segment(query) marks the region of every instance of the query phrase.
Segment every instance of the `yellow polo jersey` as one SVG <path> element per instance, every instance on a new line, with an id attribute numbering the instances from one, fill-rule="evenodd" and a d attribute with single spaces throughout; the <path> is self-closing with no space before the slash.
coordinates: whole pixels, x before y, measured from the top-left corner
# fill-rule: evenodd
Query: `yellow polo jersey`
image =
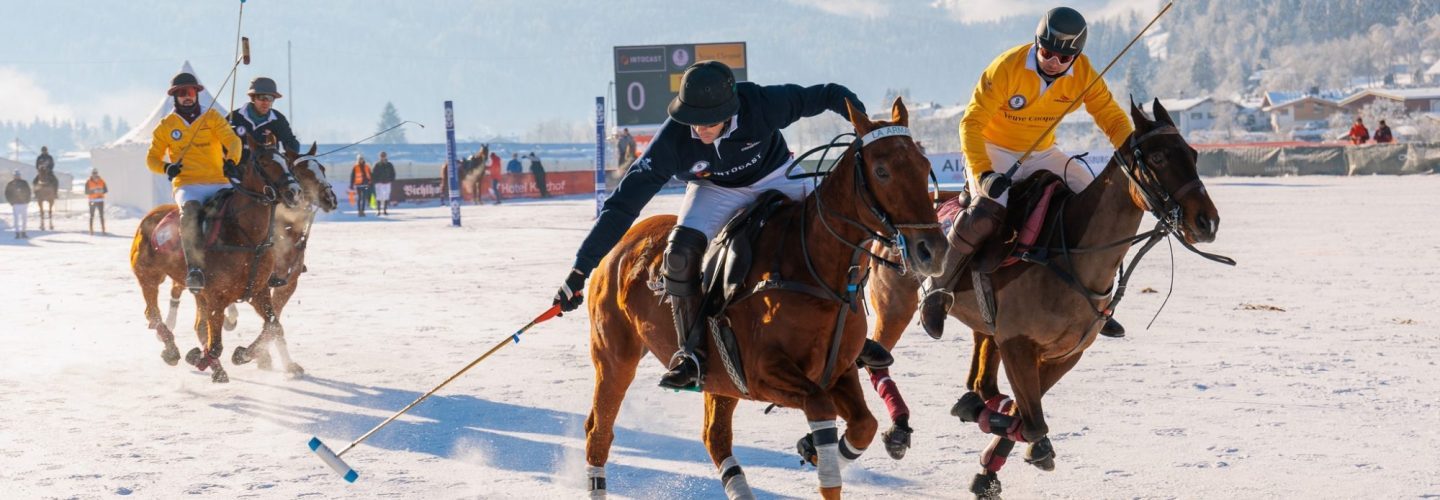
<path id="1" fill-rule="evenodd" d="M 227 158 L 235 162 L 239 162 L 242 142 L 219 112 L 211 108 L 202 113 L 193 123 L 186 123 L 184 119 L 172 112 L 159 123 L 153 133 L 153 139 L 147 157 L 147 166 L 153 172 L 163 174 L 167 158 L 173 163 L 183 150 L 184 157 L 177 160 L 183 165 L 181 173 L 171 182 L 173 187 L 195 184 L 229 184 L 223 172 L 223 160 Z"/>
<path id="2" fill-rule="evenodd" d="M 984 147 L 987 142 L 1005 149 L 1023 153 L 1045 134 L 1036 147 L 1037 152 L 1051 147 L 1054 142 L 1054 131 L 1045 132 L 1051 123 L 1063 118 L 1062 112 L 1076 99 L 1082 99 L 1084 106 L 1117 149 L 1134 129 L 1123 109 L 1116 103 L 1104 80 L 1097 82 L 1087 95 L 1079 95 L 1098 73 L 1085 55 L 1079 55 L 1067 72 L 1046 87 L 1036 68 L 1034 44 L 1030 43 L 1012 48 L 998 56 L 982 74 L 959 126 L 961 146 L 969 170 L 974 179 L 984 172 L 995 170 Z M 1010 165 L 1001 165 L 1000 170 L 1008 169 Z"/>

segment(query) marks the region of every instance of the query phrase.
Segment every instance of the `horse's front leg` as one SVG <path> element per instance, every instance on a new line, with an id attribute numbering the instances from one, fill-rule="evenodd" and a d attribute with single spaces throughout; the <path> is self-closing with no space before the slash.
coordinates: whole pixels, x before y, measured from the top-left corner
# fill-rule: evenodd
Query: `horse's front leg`
<path id="1" fill-rule="evenodd" d="M 705 406 L 706 410 L 704 424 L 703 439 L 712 461 L 716 466 L 727 497 L 729 500 L 754 499 L 755 496 L 738 461 L 733 455 L 733 414 L 738 402 L 736 398 L 705 393 Z"/>
<path id="2" fill-rule="evenodd" d="M 208 369 L 212 371 L 212 382 L 225 383 L 229 381 L 228 376 L 220 361 L 220 356 L 223 351 L 222 336 L 222 331 L 224 316 L 224 307 L 211 300 L 203 298 L 203 293 L 197 297 L 197 335 L 201 330 L 205 332 L 201 342 L 202 348 L 196 348 L 187 353 L 186 360 L 203 372 Z"/>
<path id="3" fill-rule="evenodd" d="M 821 497 L 827 500 L 841 499 L 842 485 L 842 456 L 840 452 L 840 437 L 836 420 L 838 411 L 829 391 L 814 390 L 804 401 L 803 408 L 810 430 L 810 436 L 815 448 L 816 463 Z"/>

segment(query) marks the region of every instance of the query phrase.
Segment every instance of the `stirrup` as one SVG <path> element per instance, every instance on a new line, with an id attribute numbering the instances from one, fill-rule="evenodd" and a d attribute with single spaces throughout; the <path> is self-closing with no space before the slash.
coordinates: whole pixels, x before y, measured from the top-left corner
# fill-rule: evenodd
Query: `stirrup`
<path id="1" fill-rule="evenodd" d="M 662 388 L 700 392 L 703 385 L 703 377 L 704 373 L 699 358 L 692 354 L 683 350 L 679 350 L 671 358 L 669 371 L 662 376 L 659 384 Z M 674 380 L 687 374 L 685 372 L 687 364 L 694 368 L 694 373 L 689 376 L 689 380 Z"/>

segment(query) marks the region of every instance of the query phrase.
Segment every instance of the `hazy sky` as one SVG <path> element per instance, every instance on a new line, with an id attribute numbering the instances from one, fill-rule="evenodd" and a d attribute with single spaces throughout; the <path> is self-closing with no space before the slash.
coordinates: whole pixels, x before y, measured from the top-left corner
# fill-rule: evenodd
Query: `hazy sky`
<path id="1" fill-rule="evenodd" d="M 404 118 L 423 122 L 429 128 L 409 130 L 411 141 L 443 141 L 442 100 L 456 101 L 457 135 L 463 138 L 522 132 L 542 120 L 588 120 L 595 96 L 606 94 L 612 77 L 611 48 L 616 45 L 740 41 L 748 42 L 751 80 L 763 83 L 845 82 L 865 100 L 879 100 L 887 87 L 910 88 L 915 98 L 950 103 L 962 101 L 995 48 L 1024 43 L 1038 15 L 1056 4 L 1029 0 L 813 0 L 712 2 L 628 0 L 586 2 L 538 0 L 430 1 L 248 0 L 241 31 L 252 40 L 253 65 L 239 68 L 240 101 L 249 78 L 274 76 L 289 93 L 277 105 L 285 113 L 294 108 L 293 122 L 302 139 L 335 142 L 371 134 L 385 101 L 393 101 Z M 102 1 L 51 0 L 12 2 L 6 6 L 0 46 L 0 120 L 60 117 L 98 122 L 106 114 L 137 123 L 153 108 L 182 62 L 190 60 L 209 89 L 217 91 L 232 62 L 239 0 L 170 1 L 152 0 Z M 967 53 L 969 23 L 993 21 L 1006 16 L 1022 16 L 1026 23 L 980 45 L 986 53 Z M 1093 18 L 1131 9 L 1154 12 L 1156 0 L 1077 0 L 1070 3 Z M 932 42 L 899 37 L 912 23 L 943 34 Z M 885 61 L 846 61 L 846 53 L 871 54 L 895 53 Z M 286 41 L 293 42 L 294 81 L 286 78 Z"/>

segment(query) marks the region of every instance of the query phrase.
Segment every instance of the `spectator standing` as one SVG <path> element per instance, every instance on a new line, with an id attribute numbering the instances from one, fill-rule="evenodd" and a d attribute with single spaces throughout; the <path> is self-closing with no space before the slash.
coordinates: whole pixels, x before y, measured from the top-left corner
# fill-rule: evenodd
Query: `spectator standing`
<path id="1" fill-rule="evenodd" d="M 392 163 L 388 161 L 387 153 L 383 151 L 379 153 L 379 160 L 373 170 L 373 180 L 375 188 L 375 194 L 377 201 L 377 215 L 388 215 L 388 208 L 391 198 L 391 188 L 392 184 L 396 179 L 396 172 Z"/>
<path id="2" fill-rule="evenodd" d="M 546 183 L 546 174 L 543 165 L 537 155 L 532 151 L 529 155 L 529 168 L 535 182 L 541 198 L 546 198 L 550 197 Z"/>
<path id="3" fill-rule="evenodd" d="M 1385 120 L 1379 120 L 1379 125 L 1374 134 L 1374 141 L 1378 144 L 1382 144 L 1393 143 L 1394 141 L 1393 135 Z"/>
<path id="4" fill-rule="evenodd" d="M 356 162 L 352 169 L 350 187 L 351 191 L 355 193 L 356 206 L 359 217 L 365 217 L 365 207 L 368 203 L 369 199 L 371 186 L 373 182 L 372 172 L 369 166 L 366 162 L 363 154 L 357 154 Z"/>
<path id="5" fill-rule="evenodd" d="M 108 188 L 105 182 L 98 173 L 98 169 L 93 169 L 85 185 L 85 192 L 88 199 L 89 211 L 89 234 L 94 236 L 94 225 L 96 214 L 99 214 L 102 230 L 102 234 L 108 234 L 106 228 L 104 208 L 104 201 Z"/>
<path id="6" fill-rule="evenodd" d="M 628 128 L 624 128 L 618 138 L 617 143 L 617 167 L 622 169 L 628 166 L 636 157 L 636 143 Z"/>
<path id="7" fill-rule="evenodd" d="M 14 223 L 15 239 L 29 238 L 26 230 L 27 220 L 28 204 L 31 200 L 32 193 L 29 184 L 23 179 L 19 170 L 15 170 L 13 179 L 7 185 L 5 189 L 5 195 L 7 202 L 11 204 L 14 217 Z"/>
<path id="8" fill-rule="evenodd" d="M 1364 126 L 1362 117 L 1357 117 L 1349 132 L 1348 137 L 1353 145 L 1362 145 L 1370 139 L 1370 135 L 1368 129 Z"/>
<path id="9" fill-rule="evenodd" d="M 501 174 L 501 170 L 502 160 L 498 153 L 492 152 L 490 155 L 488 169 L 491 179 L 491 186 L 494 199 L 494 204 L 498 205 L 501 201 L 501 193 L 499 189 L 499 182 Z"/>
<path id="10" fill-rule="evenodd" d="M 523 172 L 523 166 L 519 159 L 519 153 L 514 153 L 511 160 L 506 164 L 506 173 L 515 174 L 519 174 Z"/>

